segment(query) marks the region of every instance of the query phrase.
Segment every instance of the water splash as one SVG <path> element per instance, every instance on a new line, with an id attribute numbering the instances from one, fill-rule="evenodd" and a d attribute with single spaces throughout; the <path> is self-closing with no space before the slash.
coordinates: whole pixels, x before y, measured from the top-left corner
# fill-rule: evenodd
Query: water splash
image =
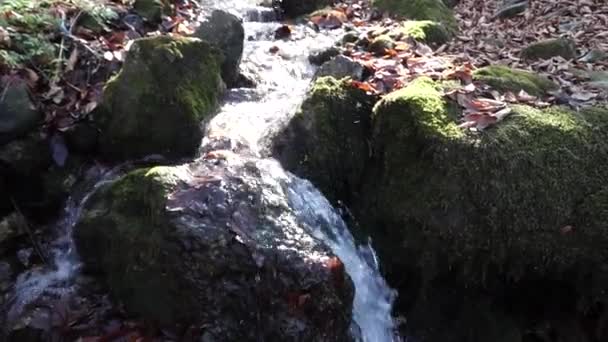
<path id="1" fill-rule="evenodd" d="M 380 273 L 376 255 L 370 244 L 357 245 L 348 227 L 340 215 L 318 189 L 309 182 L 292 175 L 282 169 L 278 162 L 271 160 L 264 160 L 258 164 L 263 171 L 262 176 L 265 183 L 284 187 L 287 194 L 290 206 L 295 212 L 299 221 L 313 236 L 325 242 L 343 263 L 355 286 L 355 295 L 353 309 L 353 318 L 358 327 L 361 342 L 389 342 L 398 340 L 395 334 L 395 323 L 391 314 L 393 302 L 396 297 L 396 292 L 390 288 Z"/>

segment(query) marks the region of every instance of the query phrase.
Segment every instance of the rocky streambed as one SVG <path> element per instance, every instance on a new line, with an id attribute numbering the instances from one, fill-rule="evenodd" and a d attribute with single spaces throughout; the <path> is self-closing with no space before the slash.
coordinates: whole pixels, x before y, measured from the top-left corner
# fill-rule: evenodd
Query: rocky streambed
<path id="1" fill-rule="evenodd" d="M 133 41 L 120 72 L 105 85 L 104 98 L 85 127 L 93 128 L 95 152 L 109 166 L 89 165 L 77 176 L 65 177 L 74 159 L 68 158 L 65 169 L 47 166 L 59 151 L 38 134 L 11 136 L 0 150 L 0 188 L 12 195 L 0 199 L 3 217 L 0 232 L 10 233 L 1 270 L 5 338 L 13 341 L 94 338 L 102 341 L 145 337 L 159 340 L 370 341 L 535 341 L 602 342 L 608 338 L 608 234 L 606 218 L 607 109 L 602 103 L 575 110 L 555 100 L 555 79 L 503 66 L 486 66 L 468 74 L 468 83 L 493 96 L 508 94 L 529 100 L 510 105 L 508 117 L 469 129 L 462 124 L 462 98 L 446 96 L 466 92 L 466 86 L 439 76 L 443 61 L 432 52 L 454 36 L 457 22 L 448 6 L 458 1 L 376 1 L 374 5 L 416 20 L 388 22 L 365 2 L 349 3 L 338 12 L 328 8 L 304 20 L 280 24 L 277 8 L 247 1 L 202 1 L 205 19 L 191 37 L 153 36 Z M 56 177 L 69 186 L 70 194 L 63 216 L 42 235 L 30 230 L 37 212 L 54 213 L 63 201 L 51 185 Z M 331 4 L 324 1 L 281 1 L 283 12 L 297 17 Z M 380 28 L 364 28 L 350 9 L 364 13 Z M 16 184 L 38 195 L 22 200 Z M 67 132 L 61 136 L 72 150 L 74 136 Z M 44 157 L 31 162 L 32 150 Z"/>

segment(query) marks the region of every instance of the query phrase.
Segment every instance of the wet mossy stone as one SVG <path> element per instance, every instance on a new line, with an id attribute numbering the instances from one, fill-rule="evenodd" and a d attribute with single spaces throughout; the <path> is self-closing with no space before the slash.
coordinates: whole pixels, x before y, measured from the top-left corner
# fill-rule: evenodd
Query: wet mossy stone
<path id="1" fill-rule="evenodd" d="M 172 247 L 165 238 L 169 228 L 168 218 L 164 211 L 167 194 L 175 187 L 183 176 L 178 168 L 158 167 L 137 170 L 100 189 L 91 197 L 74 232 L 79 254 L 90 270 L 103 271 L 113 295 L 122 300 L 129 310 L 145 317 L 165 323 L 190 315 L 187 303 L 179 300 L 186 298 L 187 289 L 180 287 L 173 272 L 176 264 L 180 262 L 177 255 L 171 253 Z M 185 308 L 180 312 L 179 307 Z"/>
<path id="2" fill-rule="evenodd" d="M 133 4 L 134 11 L 147 21 L 153 24 L 157 24 L 161 22 L 162 16 L 170 11 L 170 7 L 165 1 L 161 0 L 136 0 Z"/>
<path id="3" fill-rule="evenodd" d="M 222 59 L 219 51 L 208 43 L 195 38 L 175 38 L 163 36 L 151 38 L 146 38 L 135 41 L 126 58 L 125 64 L 119 74 L 108 82 L 104 90 L 104 102 L 94 114 L 95 121 L 100 130 L 99 147 L 101 154 L 106 158 L 112 160 L 122 160 L 142 157 L 153 154 L 160 154 L 170 158 L 180 158 L 194 155 L 202 137 L 201 121 L 214 112 L 224 87 L 220 74 Z"/>
<path id="4" fill-rule="evenodd" d="M 274 154 L 287 169 L 302 177 L 309 179 L 324 192 L 329 199 L 350 202 L 351 197 L 356 196 L 369 154 L 368 138 L 370 134 L 370 115 L 375 99 L 364 92 L 351 86 L 349 79 L 338 80 L 332 77 L 322 77 L 316 80 L 297 113 L 292 119 L 283 133 L 274 143 Z"/>
<path id="5" fill-rule="evenodd" d="M 41 114 L 37 109 L 30 97 L 27 85 L 24 80 L 14 80 L 2 86 L 3 91 L 0 97 L 0 145 L 6 143 L 12 139 L 30 131 L 41 119 Z"/>
<path id="6" fill-rule="evenodd" d="M 385 51 L 391 49 L 395 46 L 395 43 L 393 39 L 388 35 L 380 35 L 373 40 L 368 47 L 368 50 L 373 53 L 377 55 L 383 55 L 387 52 Z"/>
<path id="7" fill-rule="evenodd" d="M 506 66 L 489 66 L 478 69 L 474 72 L 473 77 L 474 81 L 478 81 L 489 85 L 495 89 L 503 92 L 510 91 L 516 94 L 522 90 L 534 96 L 541 96 L 547 94 L 547 92 L 558 89 L 559 86 L 546 77 L 524 70 L 510 68 Z"/>
<path id="8" fill-rule="evenodd" d="M 449 32 L 444 25 L 433 21 L 425 20 L 421 20 L 419 21 L 406 21 L 402 22 L 399 31 L 402 35 L 408 36 L 425 43 L 437 46 L 446 43 L 450 40 L 451 36 Z"/>
<path id="9" fill-rule="evenodd" d="M 599 246 L 608 244 L 608 230 L 603 226 L 597 226 L 569 236 L 560 232 L 561 228 L 570 225 L 576 226 L 581 218 L 576 215 L 579 204 L 599 189 L 608 177 L 608 169 L 602 166 L 608 164 L 608 111 L 604 109 L 588 109 L 578 113 L 559 107 L 539 110 L 523 106 L 514 106 L 514 114 L 495 127 L 477 135 L 470 134 L 457 127 L 457 122 L 448 105 L 431 80 L 422 78 L 407 87 L 385 97 L 374 109 L 373 149 L 375 170 L 371 172 L 364 191 L 364 210 L 367 218 L 375 218 L 371 227 L 386 227 L 389 239 L 401 239 L 408 249 L 418 249 L 432 259 L 442 253 L 448 262 L 478 261 L 474 256 L 483 254 L 485 266 L 494 265 L 511 274 L 520 275 L 527 271 L 538 275 L 559 273 L 574 269 L 580 262 L 603 268 L 608 256 L 608 250 Z M 483 279 L 483 267 L 465 277 L 470 284 L 480 284 Z"/>
<path id="10" fill-rule="evenodd" d="M 286 185 L 265 180 L 267 170 L 259 160 L 234 157 L 228 165 L 202 160 L 192 164 L 170 167 L 157 167 L 134 170 L 111 183 L 101 186 L 89 199 L 74 230 L 74 238 L 77 250 L 88 270 L 104 279 L 114 299 L 122 304 L 127 312 L 160 325 L 199 324 L 220 340 L 235 341 L 253 341 L 260 337 L 272 341 L 292 341 L 302 339 L 308 341 L 345 341 L 352 317 L 353 286 L 348 274 L 332 271 L 325 264 L 334 255 L 322 241 L 312 236 L 288 204 Z M 308 294 L 305 311 L 294 311 L 290 295 L 295 292 Z M 344 282 L 337 287 L 336 279 Z"/>
<path id="11" fill-rule="evenodd" d="M 521 51 L 522 58 L 529 60 L 548 59 L 559 56 L 565 59 L 572 59 L 576 58 L 576 46 L 574 40 L 567 38 L 559 38 L 555 39 L 551 39 L 545 40 L 531 44 Z"/>
<path id="12" fill-rule="evenodd" d="M 415 20 L 428 20 L 442 24 L 451 32 L 455 32 L 457 29 L 457 24 L 456 19 L 451 9 L 446 6 L 442 0 L 374 0 L 373 4 L 380 9 L 387 11 L 392 14 L 398 15 Z"/>

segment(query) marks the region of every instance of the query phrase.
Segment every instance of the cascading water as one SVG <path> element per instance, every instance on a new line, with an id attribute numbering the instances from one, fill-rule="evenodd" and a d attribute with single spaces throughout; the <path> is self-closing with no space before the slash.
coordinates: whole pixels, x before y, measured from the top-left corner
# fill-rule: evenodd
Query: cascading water
<path id="1" fill-rule="evenodd" d="M 246 146 L 249 152 L 259 157 L 263 172 L 262 177 L 265 183 L 280 187 L 287 193 L 289 204 L 297 214 L 298 220 L 317 238 L 324 241 L 342 261 L 355 286 L 355 296 L 353 310 L 353 334 L 359 341 L 372 342 L 395 341 L 395 328 L 391 313 L 392 303 L 396 294 L 388 286 L 380 274 L 374 251 L 369 245 L 357 245 L 346 224 L 332 206 L 310 182 L 298 178 L 283 170 L 275 160 L 261 158 L 265 152 L 262 142 L 292 116 L 297 106 L 302 100 L 315 71 L 308 61 L 309 52 L 331 46 L 343 31 L 318 32 L 305 25 L 292 25 L 292 35 L 290 40 L 274 40 L 274 33 L 280 23 L 267 21 L 273 16 L 273 11 L 266 7 L 258 7 L 247 0 L 233 0 L 227 1 L 203 0 L 202 5 L 207 9 L 219 9 L 228 10 L 243 17 L 246 36 L 242 68 L 253 72 L 257 77 L 257 87 L 253 89 L 230 89 L 220 112 L 208 123 L 201 149 L 209 148 L 215 137 L 222 137 Z M 57 225 L 61 236 L 53 243 L 52 268 L 28 272 L 20 276 L 15 287 L 11 310 L 14 316 L 31 299 L 50 291 L 69 292 L 74 285 L 72 279 L 78 268 L 78 261 L 74 253 L 71 231 L 87 198 L 101 185 L 112 180 L 121 173 L 120 168 L 104 173 L 84 195 L 74 197 L 68 204 L 64 217 Z"/>

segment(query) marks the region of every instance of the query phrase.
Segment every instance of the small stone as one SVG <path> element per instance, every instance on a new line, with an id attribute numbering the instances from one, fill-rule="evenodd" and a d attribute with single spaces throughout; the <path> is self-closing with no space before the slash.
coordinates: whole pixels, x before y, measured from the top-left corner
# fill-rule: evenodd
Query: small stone
<path id="1" fill-rule="evenodd" d="M 349 77 L 354 80 L 360 80 L 363 78 L 364 68 L 361 64 L 348 57 L 342 55 L 338 55 L 333 59 L 324 63 L 318 70 L 314 78 L 316 79 L 320 77 L 331 76 L 337 79 L 340 79 L 345 77 Z"/>
<path id="2" fill-rule="evenodd" d="M 359 38 L 359 34 L 356 32 L 347 32 L 342 38 L 342 43 L 353 43 L 357 42 Z"/>
<path id="3" fill-rule="evenodd" d="M 377 55 L 381 55 L 385 54 L 387 49 L 392 49 L 394 45 L 394 42 L 389 36 L 385 35 L 381 35 L 374 39 L 369 46 L 368 50 L 373 53 Z"/>

